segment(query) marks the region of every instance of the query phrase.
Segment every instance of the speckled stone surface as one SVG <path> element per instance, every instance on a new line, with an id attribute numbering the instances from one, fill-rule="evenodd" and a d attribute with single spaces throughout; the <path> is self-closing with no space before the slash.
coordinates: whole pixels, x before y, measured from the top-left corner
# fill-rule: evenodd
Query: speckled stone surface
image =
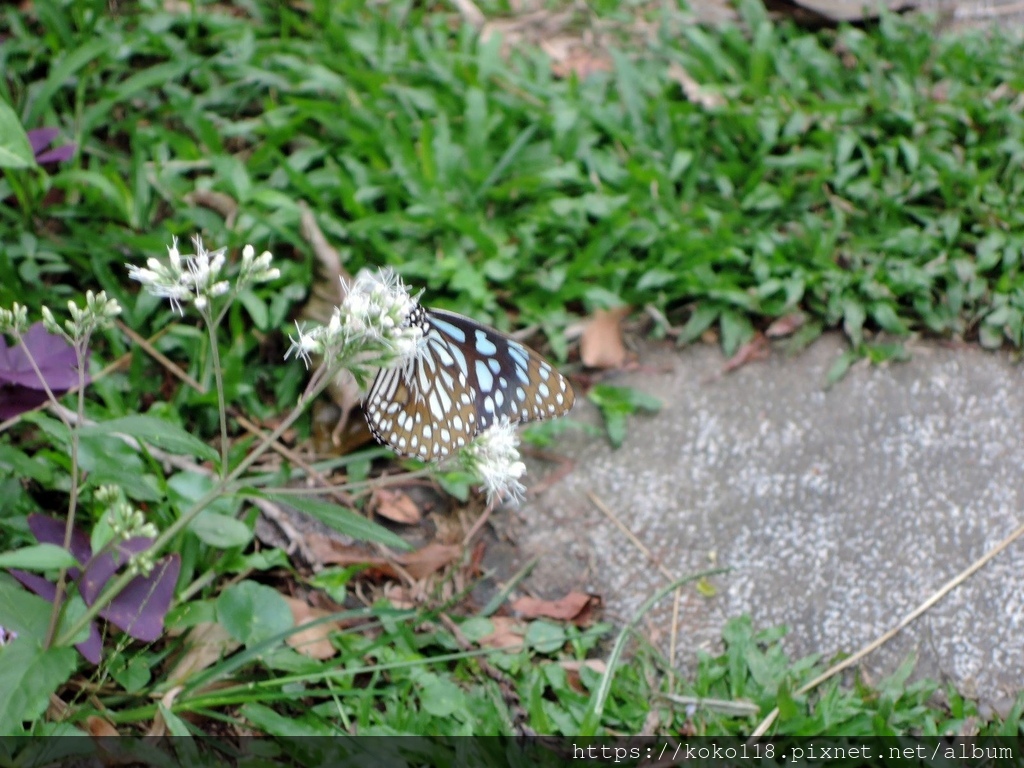
<path id="1" fill-rule="evenodd" d="M 1009 357 L 969 346 L 914 345 L 912 362 L 882 367 L 855 366 L 832 390 L 824 391 L 825 373 L 845 347 L 842 338 L 828 335 L 796 359 L 778 355 L 719 377 L 724 361 L 717 348 L 651 348 L 640 357 L 644 368 L 613 380 L 659 397 L 665 406 L 658 415 L 633 417 L 624 446 L 615 451 L 603 440 L 567 432 L 554 449 L 575 460 L 573 471 L 513 515 L 520 560 L 542 555 L 529 583 L 538 593 L 554 597 L 573 587 L 601 593 L 611 619 L 625 620 L 666 578 L 586 497 L 593 491 L 673 574 L 685 575 L 716 564 L 733 570 L 712 580 L 718 593 L 709 599 L 688 588 L 680 611 L 680 662 L 685 666 L 696 647 L 715 648 L 726 619 L 748 612 L 759 629 L 784 624 L 791 628 L 784 643 L 791 655 L 851 653 L 876 638 L 1024 522 L 1024 373 Z M 1024 686 L 1024 538 L 1012 546 L 863 663 L 862 670 L 876 680 L 912 654 L 918 658 L 917 674 L 950 681 L 1001 711 Z M 671 598 L 648 617 L 651 636 L 666 645 L 671 629 Z M 581 402 L 572 418 L 596 425 L 601 419 L 590 402 Z M 536 483 L 550 467 L 530 465 Z"/>

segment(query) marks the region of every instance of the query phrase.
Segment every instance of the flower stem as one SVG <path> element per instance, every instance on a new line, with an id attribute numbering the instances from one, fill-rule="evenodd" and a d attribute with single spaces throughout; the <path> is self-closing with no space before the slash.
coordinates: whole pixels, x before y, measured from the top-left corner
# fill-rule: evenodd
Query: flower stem
<path id="1" fill-rule="evenodd" d="M 221 479 L 172 524 L 159 535 L 146 552 L 155 559 L 166 546 L 202 511 L 212 502 L 226 492 L 245 471 L 289 428 L 302 413 L 306 407 L 329 383 L 337 370 L 337 366 L 333 366 L 329 372 L 323 367 L 317 370 L 299 401 L 288 415 L 267 438 L 239 463 L 235 469 Z M 67 645 L 137 576 L 129 570 L 127 570 L 111 581 L 93 603 L 56 640 L 56 645 Z"/>
<path id="2" fill-rule="evenodd" d="M 84 419 L 85 365 L 89 338 L 88 334 L 74 344 L 78 373 L 77 402 L 77 418 L 74 426 L 61 416 L 70 433 L 71 484 L 63 547 L 70 553 L 76 515 L 79 490 L 79 427 Z M 66 591 L 67 567 L 62 567 L 59 573 L 48 627 L 44 643 L 44 648 L 50 648 L 53 643 L 63 606 Z M 59 404 L 24 343 L 19 340 L 37 375 L 43 384 L 48 396 L 55 405 Z"/>
<path id="3" fill-rule="evenodd" d="M 220 438 L 221 458 L 220 477 L 225 478 L 228 472 L 228 452 L 229 448 L 227 428 L 227 419 L 223 375 L 216 335 L 217 324 L 212 319 L 206 311 L 202 313 L 208 331 L 216 386 L 220 428 Z"/>

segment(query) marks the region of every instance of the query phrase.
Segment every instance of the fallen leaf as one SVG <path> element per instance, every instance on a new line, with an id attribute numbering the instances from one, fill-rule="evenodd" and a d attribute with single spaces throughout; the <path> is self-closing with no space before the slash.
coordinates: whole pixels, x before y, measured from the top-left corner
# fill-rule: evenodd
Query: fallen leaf
<path id="1" fill-rule="evenodd" d="M 580 351 L 581 359 L 586 366 L 593 368 L 621 368 L 626 361 L 627 353 L 622 336 L 621 321 L 628 313 L 628 307 L 621 307 L 611 310 L 598 310 L 587 324 L 582 333 L 580 341 Z"/>
<path id="2" fill-rule="evenodd" d="M 329 621 L 302 628 L 288 636 L 286 640 L 287 644 L 298 652 L 311 658 L 322 660 L 331 658 L 338 653 L 330 640 L 330 635 L 342 628 L 336 621 Z M 299 599 L 284 596 L 291 610 L 295 626 L 299 627 L 330 615 L 328 611 L 314 607 Z"/>
<path id="3" fill-rule="evenodd" d="M 345 566 L 358 565 L 366 566 L 362 576 L 377 579 L 399 579 L 399 573 L 394 564 L 400 565 L 413 579 L 421 579 L 445 567 L 461 555 L 463 547 L 456 545 L 447 545 L 432 543 L 414 552 L 395 555 L 392 561 L 378 555 L 370 554 L 365 548 L 341 543 L 322 535 L 312 534 L 307 537 L 307 544 L 312 552 L 322 563 Z"/>
<path id="4" fill-rule="evenodd" d="M 573 591 L 561 599 L 552 601 L 529 597 L 522 597 L 513 602 L 510 607 L 523 618 L 546 618 L 558 620 L 571 621 L 578 626 L 586 626 L 593 622 L 595 610 L 601 606 L 601 600 L 599 596 Z"/>
<path id="5" fill-rule="evenodd" d="M 120 735 L 116 728 L 108 721 L 98 716 L 90 716 L 85 719 L 85 726 L 88 733 L 94 737 L 115 737 Z"/>
<path id="6" fill-rule="evenodd" d="M 741 367 L 752 361 L 765 359 L 769 356 L 770 350 L 769 343 L 765 336 L 759 333 L 748 342 L 740 347 L 740 349 L 729 359 L 723 367 L 723 373 L 728 373 Z"/>
<path id="7" fill-rule="evenodd" d="M 479 640 L 479 644 L 483 647 L 511 650 L 517 650 L 522 647 L 527 627 L 523 622 L 512 617 L 502 616 L 493 616 L 488 619 L 494 627 L 492 632 Z"/>
<path id="8" fill-rule="evenodd" d="M 604 51 L 590 47 L 577 38 L 566 35 L 542 41 L 540 47 L 548 56 L 551 62 L 551 71 L 556 77 L 565 79 L 574 74 L 581 81 L 598 72 L 609 72 L 613 70 L 613 64 L 609 55 Z"/>
<path id="9" fill-rule="evenodd" d="M 440 544 L 435 542 L 411 553 L 404 553 L 395 558 L 414 579 L 421 579 L 447 566 L 459 557 L 463 551 L 461 546 Z"/>
<path id="10" fill-rule="evenodd" d="M 162 712 L 158 709 L 155 714 L 153 722 L 145 735 L 149 737 L 161 738 L 168 734 L 168 729 L 167 724 Z M 183 689 L 183 686 L 176 686 L 170 690 L 159 700 L 168 711 L 172 711 L 174 701 Z"/>
<path id="11" fill-rule="evenodd" d="M 370 502 L 370 508 L 378 515 L 394 522 L 410 525 L 418 523 L 422 520 L 422 512 L 413 501 L 409 495 L 398 489 L 381 488 L 373 492 Z"/>
<path id="12" fill-rule="evenodd" d="M 185 637 L 184 644 L 186 650 L 179 658 L 167 675 L 167 680 L 170 684 L 183 682 L 197 672 L 224 658 L 240 646 L 239 642 L 233 639 L 223 626 L 214 622 L 203 622 L 194 626 Z"/>
<path id="13" fill-rule="evenodd" d="M 306 543 L 310 551 L 320 563 L 346 567 L 354 565 L 362 565 L 366 567 L 361 573 L 362 577 L 377 580 L 399 577 L 393 564 L 381 556 L 372 554 L 364 547 L 355 545 L 345 544 L 322 534 L 311 533 L 306 535 Z"/>
<path id="14" fill-rule="evenodd" d="M 394 608 L 401 610 L 410 609 L 416 607 L 416 602 L 407 589 L 403 585 L 393 582 L 385 586 L 383 590 L 384 597 L 390 602 Z"/>
<path id="15" fill-rule="evenodd" d="M 769 338 L 776 338 L 785 337 L 790 335 L 803 326 L 806 321 L 806 317 L 803 313 L 795 312 L 779 318 L 772 322 L 765 332 L 765 336 Z"/>
<path id="16" fill-rule="evenodd" d="M 567 684 L 579 693 L 587 693 L 580 678 L 580 670 L 587 667 L 602 676 L 607 670 L 607 665 L 602 659 L 586 659 L 584 660 L 564 660 L 558 663 L 566 672 L 566 680 Z"/>
<path id="17" fill-rule="evenodd" d="M 709 581 L 705 578 L 701 578 L 696 585 L 696 591 L 703 597 L 707 598 L 714 597 L 717 593 L 716 587 Z"/>

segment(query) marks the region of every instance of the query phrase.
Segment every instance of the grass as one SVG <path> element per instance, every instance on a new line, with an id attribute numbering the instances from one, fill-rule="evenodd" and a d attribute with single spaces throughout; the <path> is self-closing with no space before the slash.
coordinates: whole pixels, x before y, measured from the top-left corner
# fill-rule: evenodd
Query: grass
<path id="1" fill-rule="evenodd" d="M 208 389 L 185 387 L 136 349 L 127 365 L 91 385 L 82 413 L 99 422 L 144 412 L 175 430 L 216 442 L 219 424 L 208 342 L 199 329 L 127 281 L 124 264 L 162 253 L 170 238 L 200 232 L 235 252 L 246 242 L 274 251 L 281 279 L 243 291 L 220 327 L 224 401 L 257 423 L 275 423 L 306 385 L 301 368 L 281 363 L 281 336 L 315 279 L 311 247 L 299 232 L 302 200 L 352 272 L 366 265 L 391 264 L 430 301 L 505 328 L 538 324 L 556 358 L 572 359 L 564 327 L 595 310 L 625 304 L 658 308 L 683 344 L 713 330 L 729 355 L 778 317 L 807 316 L 792 344 L 807 344 L 826 328 L 841 328 L 851 343 L 843 362 L 899 356 L 899 338 L 922 332 L 1019 347 L 1024 339 L 1022 188 L 1024 67 L 1018 42 L 997 33 L 939 37 L 925 23 L 886 16 L 870 28 L 808 31 L 769 22 L 756 4 L 744 3 L 742 25 L 716 31 L 693 24 L 675 10 L 605 2 L 601 12 L 623 32 L 609 72 L 557 79 L 541 52 L 521 45 L 504 59 L 497 39 L 484 43 L 445 13 L 411 3 L 311 2 L 305 10 L 260 1 L 171 13 L 151 1 L 110 14 L 106 2 L 46 3 L 0 11 L 0 94 L 27 129 L 54 125 L 78 150 L 73 160 L 42 172 L 7 169 L 0 186 L 0 305 L 59 306 L 91 287 L 120 301 L 125 324 L 146 336 L 162 331 L 154 346 Z M 94 714 L 124 732 L 142 732 L 156 721 L 170 733 L 249 727 L 281 737 L 339 732 L 509 733 L 522 723 L 542 733 L 579 734 L 602 674 L 565 663 L 600 656 L 609 629 L 535 620 L 518 627 L 529 641 L 522 651 L 479 650 L 495 624 L 445 580 L 414 615 L 387 605 L 351 608 L 361 577 L 354 567 L 313 583 L 279 551 L 252 551 L 252 512 L 230 498 L 214 511 L 239 525 L 180 532 L 170 544 L 182 567 L 167 638 L 143 644 L 108 636 L 101 665 L 86 665 L 68 648 L 36 649 L 17 666 L 9 645 L 0 687 L 33 692 L 8 707 L 5 730 L 50 733 L 82 728 Z M 819 661 L 786 659 L 776 630 L 759 634 L 740 618 L 727 627 L 721 656 L 700 655 L 693 679 L 674 681 L 676 695 L 780 708 L 779 735 L 1019 732 L 1019 706 L 1005 721 L 989 720 L 956 691 L 906 681 L 907 669 L 875 686 L 833 682 L 802 698 L 791 694 L 814 675 Z M 50 417 L 35 416 L 0 434 L 0 551 L 30 545 L 28 514 L 65 507 L 73 491 L 69 440 Z M 752 715 L 723 714 L 719 704 L 675 705 L 660 697 L 669 681 L 665 660 L 643 644 L 613 678 L 597 733 L 639 733 L 655 708 L 662 733 L 747 734 L 757 725 Z M 153 459 L 92 436 L 82 467 L 120 486 L 164 530 L 209 489 Z M 282 592 L 317 593 L 327 584 L 345 630 L 333 635 L 334 658 L 310 659 L 283 642 L 294 632 Z M 0 575 L 1 611 L 46 616 L 48 609 Z M 205 643 L 214 651 L 177 694 L 168 670 Z M 92 345 L 98 363 L 133 352 L 120 333 L 99 330 Z M 381 451 L 368 450 L 342 460 L 348 480 L 363 480 Z M 645 13 L 659 32 L 641 51 L 628 36 Z M 65 720 L 42 717 L 53 690 L 71 705 Z M 702 86 L 708 102 L 692 103 L 679 86 L 680 71 Z M 609 389 L 604 401 L 621 434 L 624 404 Z M 84 521 L 97 521 L 91 486 L 83 491 Z M 233 462 L 254 445 L 233 434 Z M 224 210 L 194 204 L 197 195 L 229 203 Z"/>

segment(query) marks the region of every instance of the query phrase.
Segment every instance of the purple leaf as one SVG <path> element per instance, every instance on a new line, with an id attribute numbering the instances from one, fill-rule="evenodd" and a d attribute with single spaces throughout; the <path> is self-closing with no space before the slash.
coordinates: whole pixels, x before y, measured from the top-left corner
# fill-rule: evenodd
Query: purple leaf
<path id="1" fill-rule="evenodd" d="M 175 554 L 160 559 L 148 576 L 137 576 L 98 614 L 134 638 L 144 642 L 154 642 L 163 634 L 163 621 L 172 601 L 181 563 L 179 555 Z M 75 567 L 67 572 L 77 583 L 78 589 L 85 603 L 91 606 L 120 568 L 135 555 L 144 551 L 152 545 L 154 539 L 147 537 L 137 537 L 115 544 L 114 550 L 93 557 L 91 546 L 84 533 L 75 528 L 72 534 L 71 551 L 75 559 L 87 566 L 79 579 L 80 570 Z M 28 525 L 38 541 L 63 546 L 64 524 L 57 519 L 37 513 L 29 516 Z M 11 571 L 29 589 L 52 601 L 55 594 L 55 587 L 37 575 Z M 79 647 L 84 656 L 94 663 L 98 663 L 98 651 L 95 659 Z M 101 642 L 97 630 L 96 641 Z M 89 644 L 94 639 L 90 633 Z"/>
<path id="2" fill-rule="evenodd" d="M 27 411 L 33 410 L 44 403 L 47 399 L 46 392 L 21 386 L 0 384 L 0 420 L 7 420 Z"/>
<path id="3" fill-rule="evenodd" d="M 37 155 L 44 149 L 50 145 L 59 133 L 58 128 L 40 128 L 27 131 L 27 136 L 34 155 Z"/>
<path id="4" fill-rule="evenodd" d="M 58 546 L 63 546 L 65 534 L 65 522 L 49 516 L 37 513 L 28 516 L 28 527 L 33 534 L 40 543 L 49 543 Z M 74 558 L 82 565 L 88 563 L 92 556 L 91 546 L 88 538 L 79 529 L 73 528 L 70 551 Z M 78 569 L 68 569 L 73 578 L 77 580 L 79 571 Z"/>
<path id="5" fill-rule="evenodd" d="M 165 616 L 170 606 L 180 569 L 180 555 L 173 554 L 158 561 L 148 576 L 136 576 L 100 615 L 134 638 L 144 642 L 154 642 L 162 636 Z"/>
<path id="6" fill-rule="evenodd" d="M 77 362 L 74 348 L 63 337 L 47 332 L 42 323 L 34 323 L 22 338 L 50 388 L 54 391 L 66 392 L 78 383 Z M 18 346 L 9 347 L 0 336 L 0 382 L 38 389 L 43 388 L 22 347 Z"/>
<path id="7" fill-rule="evenodd" d="M 8 347 L 5 338 L 0 334 L 0 419 L 7 419 L 39 406 L 47 399 L 43 386 L 32 367 L 23 349 L 19 346 Z M 48 333 L 41 322 L 32 325 L 24 335 L 23 339 L 45 380 L 55 395 L 62 395 L 77 383 L 76 357 L 73 348 L 60 336 Z"/>
<path id="8" fill-rule="evenodd" d="M 74 143 L 69 145 L 63 145 L 41 153 L 36 155 L 35 159 L 38 164 L 45 164 L 55 162 L 62 162 L 71 159 L 74 155 L 76 148 Z"/>
<path id="9" fill-rule="evenodd" d="M 90 605 L 96 600 L 104 586 L 117 571 L 122 566 L 134 555 L 144 551 L 153 543 L 153 539 L 145 537 L 136 537 L 127 541 L 116 544 L 115 552 L 104 552 L 94 558 L 89 564 L 79 585 L 80 590 L 86 603 Z"/>
<path id="10" fill-rule="evenodd" d="M 62 337 L 48 332 L 40 321 L 30 327 L 22 337 L 25 345 L 50 388 L 61 394 L 77 384 L 78 380 L 74 348 Z M 19 346 L 8 347 L 4 339 L 0 336 L 0 383 L 14 384 L 36 389 L 43 388 L 23 349 Z"/>
<path id="11" fill-rule="evenodd" d="M 56 586 L 37 575 L 14 569 L 10 569 L 11 575 L 31 591 L 52 603 L 56 595 Z M 76 649 L 89 661 L 94 664 L 100 664 L 102 649 L 102 638 L 94 622 L 90 622 L 88 639 L 76 645 Z"/>
<path id="12" fill-rule="evenodd" d="M 31 148 L 37 163 L 42 164 L 59 162 L 69 160 L 74 154 L 76 147 L 74 143 L 57 147 L 44 151 L 53 141 L 57 137 L 59 130 L 55 128 L 42 128 L 30 130 L 27 134 Z"/>

